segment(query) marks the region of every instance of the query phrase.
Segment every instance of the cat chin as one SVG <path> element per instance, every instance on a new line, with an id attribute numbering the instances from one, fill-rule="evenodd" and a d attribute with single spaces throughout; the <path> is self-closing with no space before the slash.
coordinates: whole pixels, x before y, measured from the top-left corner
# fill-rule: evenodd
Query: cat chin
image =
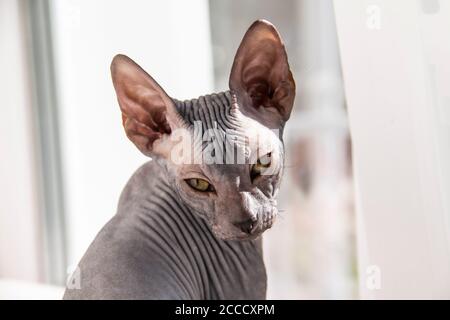
<path id="1" fill-rule="evenodd" d="M 261 231 L 250 235 L 246 234 L 242 236 L 238 236 L 233 239 L 229 239 L 229 240 L 240 241 L 250 241 L 258 239 L 263 233 L 265 231 Z"/>
<path id="2" fill-rule="evenodd" d="M 242 232 L 224 232 L 221 228 L 220 226 L 213 226 L 212 229 L 213 233 L 215 237 L 221 240 L 228 241 L 250 241 L 254 240 L 258 238 L 263 234 L 266 229 L 264 229 L 258 230 L 251 234 L 249 234 Z"/>
<path id="3" fill-rule="evenodd" d="M 254 240 L 258 238 L 262 235 L 263 232 L 258 233 L 249 235 L 248 234 L 240 235 L 232 235 L 223 237 L 221 236 L 215 235 L 220 239 L 226 241 L 250 241 Z"/>

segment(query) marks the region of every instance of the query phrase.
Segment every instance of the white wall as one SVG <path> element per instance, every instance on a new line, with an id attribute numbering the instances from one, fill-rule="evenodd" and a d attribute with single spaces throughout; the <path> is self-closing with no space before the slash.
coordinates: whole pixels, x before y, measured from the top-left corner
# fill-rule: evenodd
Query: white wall
<path id="1" fill-rule="evenodd" d="M 207 0 L 187 1 L 133 1 L 115 0 L 73 1 L 52 1 L 54 23 L 55 49 L 57 61 L 57 80 L 60 92 L 63 159 L 69 239 L 69 264 L 75 265 L 101 227 L 114 215 L 119 195 L 131 174 L 146 160 L 127 139 L 122 129 L 119 109 L 110 77 L 109 66 L 113 56 L 118 53 L 127 54 L 147 70 L 171 96 L 178 98 L 192 98 L 212 91 L 213 81 Z"/>
<path id="2" fill-rule="evenodd" d="M 449 41 L 450 21 L 450 3 L 446 1 L 375 0 L 371 1 L 351 0 L 334 0 L 353 146 L 354 168 L 357 196 L 358 238 L 360 293 L 362 298 L 450 298 L 450 121 L 450 101 L 449 97 L 450 79 L 450 45 Z M 439 10 L 433 13 L 435 3 L 441 4 Z"/>
<path id="3" fill-rule="evenodd" d="M 33 281 L 42 280 L 43 275 L 42 264 L 42 251 L 39 230 L 40 222 L 37 194 L 37 178 L 35 161 L 32 122 L 32 100 L 30 86 L 30 76 L 28 66 L 24 19 L 19 1 L 7 0 L 0 0 L 0 95 L 1 99 L 0 108 L 0 242 L 0 278 L 5 277 Z"/>

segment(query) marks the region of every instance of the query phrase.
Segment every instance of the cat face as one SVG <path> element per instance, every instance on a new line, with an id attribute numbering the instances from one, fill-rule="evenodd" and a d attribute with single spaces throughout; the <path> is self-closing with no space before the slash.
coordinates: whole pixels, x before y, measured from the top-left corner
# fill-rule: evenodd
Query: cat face
<path id="1" fill-rule="evenodd" d="M 241 114 L 238 109 L 238 105 L 234 106 L 219 105 L 224 110 L 231 108 L 230 118 L 240 119 L 231 128 L 225 129 L 223 125 L 218 124 L 216 129 L 208 133 L 200 133 L 202 144 L 202 148 L 196 151 L 193 141 L 196 134 L 191 130 L 186 131 L 187 141 L 184 148 L 178 150 L 190 155 L 184 159 L 182 154 L 175 152 L 170 156 L 173 161 L 164 161 L 168 169 L 172 185 L 185 203 L 208 222 L 216 236 L 223 239 L 253 239 L 272 226 L 278 213 L 276 205 L 276 195 L 278 190 L 283 167 L 284 154 L 282 141 L 280 140 L 278 130 L 271 130 L 251 118 Z M 222 93 L 226 102 L 228 93 Z M 195 152 L 199 152 L 196 162 Z M 218 96 L 209 98 L 219 100 Z M 194 101 L 193 110 L 197 107 Z M 184 160 L 183 164 L 178 162 Z"/>
<path id="2" fill-rule="evenodd" d="M 182 102 L 170 98 L 152 77 L 126 56 L 119 55 L 114 58 L 111 67 L 112 76 L 122 114 L 123 124 L 127 135 L 140 151 L 153 158 L 167 168 L 169 181 L 180 198 L 192 211 L 204 218 L 219 239 L 253 239 L 272 226 L 277 215 L 276 198 L 283 167 L 284 153 L 281 135 L 285 123 L 289 118 L 295 95 L 295 84 L 290 71 L 284 46 L 276 29 L 267 21 L 257 21 L 247 31 L 236 54 L 230 77 L 230 91 L 201 97 L 197 99 Z"/>

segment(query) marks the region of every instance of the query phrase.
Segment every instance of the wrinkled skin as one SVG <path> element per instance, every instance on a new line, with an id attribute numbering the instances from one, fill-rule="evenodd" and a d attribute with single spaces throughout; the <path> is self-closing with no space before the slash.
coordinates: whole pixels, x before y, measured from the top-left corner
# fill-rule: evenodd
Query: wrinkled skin
<path id="1" fill-rule="evenodd" d="M 183 202 L 204 218 L 216 236 L 225 240 L 235 240 L 254 239 L 267 229 L 272 226 L 278 214 L 276 196 L 281 179 L 284 156 L 283 146 L 278 136 L 263 126 L 259 125 L 253 130 L 245 130 L 245 136 L 257 136 L 265 141 L 260 144 L 269 147 L 265 149 L 257 149 L 256 146 L 247 148 L 249 155 L 247 164 L 183 164 L 179 165 L 163 161 L 168 169 L 169 178 Z M 251 168 L 257 156 L 271 153 L 271 174 L 262 175 L 253 180 L 251 178 Z M 189 186 L 184 180 L 191 178 L 200 178 L 208 181 L 214 188 L 216 192 L 199 192 Z M 247 221 L 253 221 L 255 226 L 250 233 L 242 230 Z M 242 116 L 244 122 L 248 125 L 255 121 L 250 118 Z"/>
<path id="2" fill-rule="evenodd" d="M 78 265 L 79 269 L 72 279 L 80 285 L 66 289 L 64 299 L 264 299 L 266 290 L 266 277 L 262 254 L 260 235 L 273 224 L 277 215 L 276 198 L 281 178 L 284 158 L 281 136 L 285 123 L 289 119 L 295 96 L 295 85 L 282 41 L 277 31 L 270 23 L 261 20 L 254 23 L 246 33 L 238 50 L 231 70 L 229 91 L 205 96 L 183 102 L 170 98 L 156 81 L 132 60 L 124 55 L 116 55 L 111 65 L 112 78 L 122 115 L 122 123 L 127 136 L 141 152 L 153 159 L 138 170 L 131 178 L 121 195 L 117 213 L 99 233 Z M 243 159 L 230 163 L 192 161 L 191 155 L 219 154 L 203 147 L 203 142 L 196 140 L 195 122 L 200 122 L 203 130 L 209 132 L 214 129 L 211 139 L 230 134 L 238 140 L 231 146 Z M 179 153 L 180 137 L 188 137 L 187 149 Z"/>

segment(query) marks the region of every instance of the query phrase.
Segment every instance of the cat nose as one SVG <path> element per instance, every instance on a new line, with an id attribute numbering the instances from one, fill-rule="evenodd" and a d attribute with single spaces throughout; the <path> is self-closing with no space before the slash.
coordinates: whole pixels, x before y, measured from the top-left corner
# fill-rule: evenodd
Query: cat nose
<path id="1" fill-rule="evenodd" d="M 252 217 L 254 218 L 251 218 L 242 222 L 235 223 L 236 226 L 242 230 L 240 231 L 242 231 L 248 234 L 252 234 L 254 230 L 255 230 L 257 225 L 257 221 L 256 217 Z"/>

